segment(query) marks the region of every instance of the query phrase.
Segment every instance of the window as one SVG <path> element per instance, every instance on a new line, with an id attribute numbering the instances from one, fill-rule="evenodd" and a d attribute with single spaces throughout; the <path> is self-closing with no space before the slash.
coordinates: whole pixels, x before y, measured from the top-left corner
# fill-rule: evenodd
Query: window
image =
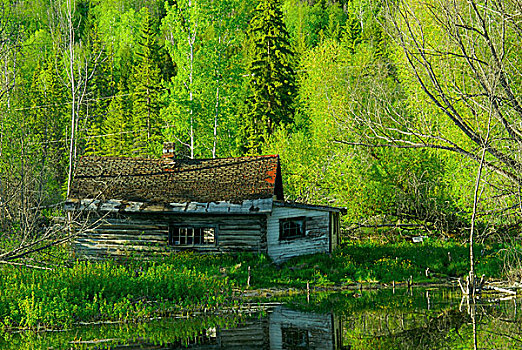
<path id="1" fill-rule="evenodd" d="M 305 237 L 306 233 L 305 232 L 305 217 L 297 217 L 295 218 L 280 219 L 279 224 L 280 222 L 280 233 L 279 240 L 290 240 L 302 237 Z"/>
<path id="2" fill-rule="evenodd" d="M 308 330 L 291 327 L 282 327 L 282 348 L 286 350 L 294 350 L 309 349 L 310 343 L 309 334 Z"/>
<path id="3" fill-rule="evenodd" d="M 171 226 L 169 229 L 169 245 L 176 246 L 208 246 L 215 245 L 216 241 L 215 232 L 215 228 L 211 227 L 181 227 Z"/>

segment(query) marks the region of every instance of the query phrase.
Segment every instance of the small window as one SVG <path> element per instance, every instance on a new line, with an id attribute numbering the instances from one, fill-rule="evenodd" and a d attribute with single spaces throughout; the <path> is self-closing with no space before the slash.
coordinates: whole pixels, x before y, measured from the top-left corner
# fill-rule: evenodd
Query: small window
<path id="1" fill-rule="evenodd" d="M 216 241 L 215 236 L 215 228 L 211 227 L 179 227 L 171 226 L 169 229 L 169 245 L 176 246 L 208 246 L 215 245 Z"/>
<path id="2" fill-rule="evenodd" d="M 298 217 L 295 218 L 280 219 L 279 224 L 280 222 L 280 233 L 279 240 L 290 240 L 302 237 L 305 237 L 305 217 Z"/>
<path id="3" fill-rule="evenodd" d="M 309 332 L 306 330 L 293 327 L 282 327 L 282 349 L 294 350 L 309 349 L 310 345 Z"/>

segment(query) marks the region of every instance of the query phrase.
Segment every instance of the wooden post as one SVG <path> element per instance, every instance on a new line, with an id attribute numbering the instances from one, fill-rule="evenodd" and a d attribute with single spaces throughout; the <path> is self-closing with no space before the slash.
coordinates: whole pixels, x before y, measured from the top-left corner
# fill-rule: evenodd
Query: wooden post
<path id="1" fill-rule="evenodd" d="M 307 289 L 307 303 L 309 303 L 310 299 L 310 287 L 309 282 L 308 280 L 306 285 Z"/>
<path id="2" fill-rule="evenodd" d="M 252 267 L 248 266 L 248 273 L 247 284 L 247 288 L 251 287 L 250 286 L 251 274 L 251 268 Z"/>
<path id="3" fill-rule="evenodd" d="M 392 284 L 393 295 L 394 293 L 395 295 L 395 282 L 393 279 Z"/>

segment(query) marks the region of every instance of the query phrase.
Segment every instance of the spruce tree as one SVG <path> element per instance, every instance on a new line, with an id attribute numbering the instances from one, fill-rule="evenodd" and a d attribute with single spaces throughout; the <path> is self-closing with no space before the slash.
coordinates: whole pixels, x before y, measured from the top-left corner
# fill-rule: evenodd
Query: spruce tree
<path id="1" fill-rule="evenodd" d="M 292 65 L 293 53 L 290 48 L 289 35 L 283 20 L 283 16 L 279 0 L 262 0 L 257 7 L 249 24 L 248 33 L 250 41 L 251 59 L 249 67 L 249 81 L 250 95 L 247 102 L 248 111 L 245 115 L 245 119 L 243 127 L 243 142 L 246 142 L 246 151 L 251 154 L 259 153 L 262 145 L 277 127 L 287 125 L 293 121 L 294 109 L 294 100 L 296 96 L 295 75 Z"/>
<path id="2" fill-rule="evenodd" d="M 101 38 L 96 22 L 91 18 L 88 33 L 88 46 L 94 59 L 93 65 L 96 66 L 95 73 L 88 82 L 87 92 L 88 98 L 82 110 L 87 119 L 88 129 L 86 133 L 86 145 L 85 154 L 90 155 L 100 155 L 102 151 L 102 125 L 106 120 L 108 106 L 111 101 L 110 97 L 115 94 L 115 88 L 113 58 L 112 48 L 107 49 Z"/>
<path id="3" fill-rule="evenodd" d="M 117 94 L 113 97 L 108 107 L 107 116 L 103 121 L 101 129 L 104 136 L 99 143 L 101 148 L 100 153 L 107 156 L 128 156 L 131 152 L 132 146 L 130 142 L 129 131 L 129 120 L 124 98 L 125 90 L 122 82 L 120 81 Z"/>
<path id="4" fill-rule="evenodd" d="M 130 78 L 130 82 L 132 97 L 132 111 L 133 115 L 132 124 L 134 135 L 134 149 L 135 155 L 141 156 L 154 154 L 159 152 L 161 148 L 162 136 L 160 113 L 162 84 L 161 71 L 158 64 L 158 56 L 159 48 L 157 44 L 149 11 L 147 8 L 143 8 L 143 16 L 139 41 L 139 46 L 136 54 L 137 58 L 134 71 Z"/>

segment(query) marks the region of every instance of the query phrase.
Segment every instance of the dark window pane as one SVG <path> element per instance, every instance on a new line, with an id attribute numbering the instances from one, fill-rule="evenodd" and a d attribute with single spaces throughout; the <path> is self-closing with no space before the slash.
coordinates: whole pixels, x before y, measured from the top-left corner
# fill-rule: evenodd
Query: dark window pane
<path id="1" fill-rule="evenodd" d="M 183 245 L 187 246 L 204 245 L 215 245 L 215 228 L 193 227 L 180 227 L 170 226 L 169 229 L 169 237 L 168 241 L 169 245 Z"/>
<path id="2" fill-rule="evenodd" d="M 305 217 L 297 217 L 299 218 L 294 218 L 280 219 L 280 240 L 289 240 L 298 238 L 305 237 L 306 233 L 305 228 Z"/>

